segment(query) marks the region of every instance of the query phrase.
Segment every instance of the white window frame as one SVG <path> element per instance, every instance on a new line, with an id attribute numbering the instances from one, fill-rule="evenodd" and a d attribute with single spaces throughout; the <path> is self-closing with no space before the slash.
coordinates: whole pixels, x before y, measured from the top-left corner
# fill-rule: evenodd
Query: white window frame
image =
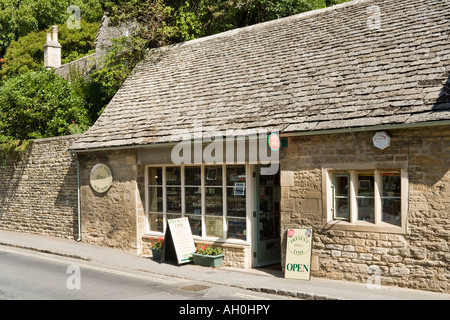
<path id="1" fill-rule="evenodd" d="M 361 164 L 357 163 L 337 165 L 327 165 L 322 167 L 323 201 L 323 225 L 325 229 L 356 231 L 367 232 L 377 232 L 407 234 L 408 193 L 408 186 L 407 163 L 389 163 L 383 163 Z M 401 216 L 400 225 L 396 225 L 382 221 L 381 172 L 400 172 L 401 182 Z M 371 222 L 358 220 L 356 189 L 357 177 L 360 172 L 373 172 L 375 185 L 374 192 L 374 222 Z M 334 219 L 334 202 L 333 177 L 336 174 L 349 174 L 350 177 L 349 182 L 350 216 L 348 221 L 340 219 Z"/>
<path id="2" fill-rule="evenodd" d="M 153 164 L 145 166 L 145 204 L 146 226 L 146 234 L 154 236 L 162 236 L 166 233 L 167 223 L 167 214 L 166 175 L 166 169 L 172 167 L 179 167 L 181 172 L 181 180 L 182 206 L 181 217 L 187 216 L 185 210 L 185 185 L 184 176 L 186 167 L 201 167 L 201 200 L 202 208 L 201 212 L 202 226 L 202 236 L 193 235 L 194 240 L 202 240 L 216 242 L 235 244 L 251 244 L 251 239 L 252 207 L 253 191 L 251 169 L 249 163 L 240 163 L 220 164 L 211 164 L 213 165 L 203 164 L 176 165 L 166 164 Z M 246 183 L 245 187 L 246 193 L 246 214 L 245 218 L 246 226 L 246 240 L 239 239 L 227 238 L 228 227 L 227 218 L 240 218 L 236 217 L 227 216 L 227 201 L 226 194 L 227 190 L 226 171 L 227 167 L 232 166 L 245 166 L 246 170 Z M 221 186 L 216 186 L 222 188 L 223 195 L 222 199 L 223 203 L 223 238 L 217 237 L 206 236 L 206 216 L 205 209 L 206 207 L 205 186 L 206 173 L 204 168 L 209 166 L 222 166 L 223 181 Z M 163 188 L 163 232 L 150 230 L 149 217 L 150 219 L 149 204 L 149 169 L 155 167 L 162 168 L 162 172 L 163 178 L 161 187 Z"/>

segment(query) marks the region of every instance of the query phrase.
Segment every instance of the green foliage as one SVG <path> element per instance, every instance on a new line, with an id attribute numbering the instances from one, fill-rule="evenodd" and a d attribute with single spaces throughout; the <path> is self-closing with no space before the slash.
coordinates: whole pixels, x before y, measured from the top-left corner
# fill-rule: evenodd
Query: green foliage
<path id="1" fill-rule="evenodd" d="M 204 245 L 202 246 L 198 246 L 196 247 L 196 251 L 195 253 L 203 255 L 209 255 L 214 256 L 222 254 L 223 252 L 221 247 L 213 247 L 209 245 Z"/>
<path id="2" fill-rule="evenodd" d="M 100 0 L 48 0 L 44 1 L 40 0 L 0 0 L 0 57 L 4 54 L 6 49 L 12 41 L 17 40 L 31 32 L 36 32 L 44 30 L 52 25 L 60 25 L 65 24 L 69 17 L 73 15 L 72 11 L 68 10 L 69 6 L 74 5 L 80 7 L 81 18 L 88 22 L 100 22 L 103 12 L 100 4 Z"/>
<path id="3" fill-rule="evenodd" d="M 128 0 L 106 0 L 102 2 L 103 8 L 109 15 L 113 23 L 130 20 L 139 22 L 146 27 L 141 29 L 140 36 L 148 41 L 149 46 L 165 45 L 189 40 L 229 30 L 243 27 L 292 15 L 303 12 L 321 8 L 339 3 L 345 2 L 350 0 L 223 0 L 146 0 L 142 1 Z"/>
<path id="4" fill-rule="evenodd" d="M 152 237 L 150 239 L 151 243 L 150 248 L 155 250 L 162 249 L 164 244 L 164 239 L 161 237 L 156 240 Z"/>
<path id="5" fill-rule="evenodd" d="M 65 79 L 55 74 L 53 70 L 43 70 L 37 71 L 30 71 L 8 80 L 0 89 L 0 141 L 3 147 L 16 144 L 17 148 L 25 141 L 31 139 L 49 137 L 71 134 L 75 130 L 86 130 L 90 124 L 83 101 Z"/>
<path id="6" fill-rule="evenodd" d="M 46 30 L 35 32 L 31 32 L 24 36 L 19 38 L 17 41 L 13 40 L 7 49 L 4 58 L 5 63 L 3 68 L 0 69 L 0 83 L 5 80 L 21 73 L 29 71 L 36 71 L 43 67 L 43 61 L 44 51 L 43 46 L 46 40 L 46 33 L 51 31 L 51 27 Z M 94 44 L 95 37 L 98 29 L 99 23 L 95 22 L 90 23 L 82 20 L 80 24 L 80 29 L 69 29 L 65 23 L 59 27 L 59 42 L 62 47 L 62 64 L 76 60 L 95 51 Z"/>
<path id="7" fill-rule="evenodd" d="M 79 75 L 71 75 L 71 82 L 76 91 L 84 98 L 87 108 L 89 111 L 89 115 L 93 122 L 95 121 L 133 70 L 136 64 L 142 59 L 145 47 L 145 42 L 139 37 L 124 37 L 113 40 L 113 45 L 99 62 L 99 67 L 86 77 Z"/>

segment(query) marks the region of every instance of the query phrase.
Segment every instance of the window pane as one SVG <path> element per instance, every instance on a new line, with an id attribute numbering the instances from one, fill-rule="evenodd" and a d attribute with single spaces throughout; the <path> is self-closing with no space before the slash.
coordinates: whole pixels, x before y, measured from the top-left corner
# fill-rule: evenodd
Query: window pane
<path id="1" fill-rule="evenodd" d="M 357 198 L 358 216 L 358 220 L 360 220 L 374 222 L 374 198 Z"/>
<path id="2" fill-rule="evenodd" d="M 348 198 L 336 198 L 335 201 L 334 219 L 344 219 L 348 220 L 349 218 L 349 209 Z"/>
<path id="3" fill-rule="evenodd" d="M 201 216 L 199 215 L 187 215 L 191 229 L 192 234 L 195 235 L 201 236 L 202 230 L 202 224 Z"/>
<path id="4" fill-rule="evenodd" d="M 185 205 L 186 207 L 185 212 L 188 214 L 196 214 L 201 215 L 201 188 L 200 186 L 198 187 L 186 187 L 185 190 Z"/>
<path id="5" fill-rule="evenodd" d="M 163 215 L 161 214 L 151 213 L 149 214 L 149 218 L 150 230 L 152 231 L 156 231 L 163 232 Z"/>
<path id="6" fill-rule="evenodd" d="M 382 221 L 398 225 L 402 224 L 401 223 L 401 199 L 391 199 L 387 198 L 382 200 Z"/>
<path id="7" fill-rule="evenodd" d="M 188 186 L 200 186 L 201 184 L 201 167 L 185 167 L 185 185 Z"/>
<path id="8" fill-rule="evenodd" d="M 166 170 L 166 185 L 181 185 L 181 168 L 179 167 L 167 167 Z"/>
<path id="9" fill-rule="evenodd" d="M 161 167 L 155 168 L 157 167 L 151 167 L 153 168 L 149 168 L 149 185 L 162 185 L 162 169 Z"/>
<path id="10" fill-rule="evenodd" d="M 178 219 L 182 217 L 181 214 L 168 214 L 166 215 L 167 219 L 167 220 L 176 219 Z"/>
<path id="11" fill-rule="evenodd" d="M 357 186 L 358 190 L 357 195 L 360 196 L 368 196 L 373 197 L 374 195 L 374 177 L 373 175 L 363 174 L 359 174 L 358 177 L 358 184 Z"/>
<path id="12" fill-rule="evenodd" d="M 244 219 L 227 219 L 228 227 L 228 238 L 232 238 L 237 239 L 246 240 L 246 220 Z"/>
<path id="13" fill-rule="evenodd" d="M 211 215 L 219 215 L 223 216 L 223 201 L 222 188 L 220 187 L 207 187 L 206 186 L 205 191 L 205 192 L 206 214 Z"/>
<path id="14" fill-rule="evenodd" d="M 401 181 L 400 174 L 398 173 L 381 173 L 382 179 L 382 196 L 393 197 L 400 197 L 401 195 Z"/>
<path id="15" fill-rule="evenodd" d="M 149 212 L 158 212 L 162 213 L 163 211 L 163 196 L 162 187 L 158 187 L 150 186 L 149 189 Z"/>
<path id="16" fill-rule="evenodd" d="M 167 212 L 170 213 L 181 213 L 181 188 L 179 187 L 167 187 Z"/>
<path id="17" fill-rule="evenodd" d="M 207 236 L 217 237 L 222 238 L 223 236 L 223 218 L 221 217 L 211 217 L 207 216 L 205 217 L 206 225 L 206 232 Z"/>
<path id="18" fill-rule="evenodd" d="M 246 172 L 245 165 L 240 165 L 236 166 L 228 166 L 226 167 L 227 177 L 227 186 L 235 186 L 236 184 L 237 183 L 242 184 L 242 182 L 245 186 L 246 178 Z"/>
<path id="19" fill-rule="evenodd" d="M 246 199 L 245 195 L 246 189 L 245 187 L 227 187 L 227 215 L 231 216 L 246 217 Z"/>
<path id="20" fill-rule="evenodd" d="M 210 186 L 222 186 L 222 167 L 220 166 L 206 166 L 205 169 L 205 185 Z"/>
<path id="21" fill-rule="evenodd" d="M 349 194 L 349 190 L 348 186 L 349 176 L 345 175 L 345 176 L 338 175 L 334 177 L 334 188 L 335 196 L 348 196 Z"/>

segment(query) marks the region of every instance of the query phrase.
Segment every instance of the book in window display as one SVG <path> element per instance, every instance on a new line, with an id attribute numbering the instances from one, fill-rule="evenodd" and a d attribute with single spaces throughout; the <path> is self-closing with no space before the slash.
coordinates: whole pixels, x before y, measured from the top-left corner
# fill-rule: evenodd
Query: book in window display
<path id="1" fill-rule="evenodd" d="M 234 185 L 234 195 L 237 196 L 245 196 L 245 182 L 236 182 Z"/>
<path id="2" fill-rule="evenodd" d="M 246 223 L 245 219 L 228 219 L 228 233 L 227 237 L 235 239 L 246 240 Z"/>

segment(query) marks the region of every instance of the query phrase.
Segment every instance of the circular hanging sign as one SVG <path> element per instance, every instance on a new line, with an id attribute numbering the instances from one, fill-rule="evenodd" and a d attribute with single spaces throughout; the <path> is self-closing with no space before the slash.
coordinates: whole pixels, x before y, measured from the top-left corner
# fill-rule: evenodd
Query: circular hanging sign
<path id="1" fill-rule="evenodd" d="M 93 167 L 90 173 L 90 182 L 91 186 L 96 192 L 100 193 L 104 193 L 109 190 L 112 184 L 112 179 L 113 181 L 112 174 L 111 170 L 106 164 L 100 163 Z"/>

